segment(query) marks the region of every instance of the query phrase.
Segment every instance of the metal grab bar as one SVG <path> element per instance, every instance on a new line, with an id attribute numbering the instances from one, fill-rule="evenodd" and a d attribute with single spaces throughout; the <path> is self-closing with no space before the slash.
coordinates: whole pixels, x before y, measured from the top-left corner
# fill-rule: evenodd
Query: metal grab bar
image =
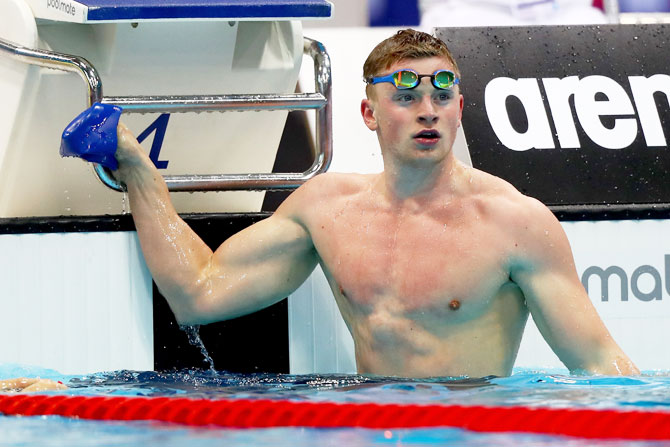
<path id="1" fill-rule="evenodd" d="M 272 95 L 232 95 L 212 96 L 208 95 L 194 96 L 131 97 L 109 97 L 103 98 L 103 103 L 118 105 L 127 113 L 146 113 L 161 112 L 176 113 L 229 110 L 247 111 L 276 110 L 282 109 L 293 110 L 319 109 L 325 106 L 327 100 L 321 93 L 306 93 L 304 94 Z"/>
<path id="2" fill-rule="evenodd" d="M 153 113 L 160 112 L 181 113 L 197 111 L 256 110 L 316 110 L 316 150 L 312 167 L 301 173 L 269 173 L 190 175 L 166 175 L 164 178 L 170 191 L 274 190 L 294 189 L 316 175 L 326 171 L 332 159 L 332 83 L 329 57 L 323 45 L 315 40 L 304 38 L 303 53 L 314 59 L 315 93 L 282 94 L 163 96 L 103 97 L 101 80 L 95 68 L 84 58 L 50 51 L 27 49 L 0 38 L 0 52 L 6 52 L 13 58 L 33 65 L 79 73 L 86 83 L 89 94 L 89 106 L 96 102 L 118 105 L 127 113 Z M 115 179 L 111 170 L 94 163 L 96 174 L 105 185 L 118 191 L 125 190 L 124 186 Z"/>
<path id="3" fill-rule="evenodd" d="M 88 88 L 89 106 L 96 102 L 102 101 L 102 83 L 97 71 L 85 58 L 77 56 L 43 50 L 39 50 L 29 49 L 0 38 L 0 52 L 6 53 L 15 60 L 21 61 L 30 64 L 79 74 L 85 82 Z"/>

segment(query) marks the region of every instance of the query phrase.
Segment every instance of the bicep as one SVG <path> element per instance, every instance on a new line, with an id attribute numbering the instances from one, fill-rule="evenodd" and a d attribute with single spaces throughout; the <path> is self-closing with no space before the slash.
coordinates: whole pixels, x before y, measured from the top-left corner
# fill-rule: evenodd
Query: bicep
<path id="1" fill-rule="evenodd" d="M 294 291 L 309 275 L 317 263 L 317 257 L 308 231 L 299 223 L 288 217 L 276 214 L 234 235 L 223 243 L 214 253 L 204 276 L 206 295 L 202 303 L 202 312 L 208 315 L 207 319 L 213 321 L 223 318 L 233 318 L 268 306 L 278 301 Z"/>

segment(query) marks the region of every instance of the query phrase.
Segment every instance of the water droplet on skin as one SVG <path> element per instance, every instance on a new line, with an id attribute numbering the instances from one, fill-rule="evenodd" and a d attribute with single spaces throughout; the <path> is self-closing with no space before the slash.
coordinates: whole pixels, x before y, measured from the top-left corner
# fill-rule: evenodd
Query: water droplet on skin
<path id="1" fill-rule="evenodd" d="M 545 230 L 545 235 L 548 235 L 549 233 L 549 231 L 547 230 Z"/>

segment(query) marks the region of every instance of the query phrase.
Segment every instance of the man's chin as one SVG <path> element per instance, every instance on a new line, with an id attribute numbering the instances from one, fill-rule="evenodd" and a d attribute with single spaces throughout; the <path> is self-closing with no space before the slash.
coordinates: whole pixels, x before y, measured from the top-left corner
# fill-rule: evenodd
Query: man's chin
<path id="1" fill-rule="evenodd" d="M 415 152 L 419 153 L 420 154 L 430 154 L 439 152 L 443 149 L 441 145 L 436 143 L 437 144 L 432 144 L 428 145 L 424 144 L 415 144 L 414 146 Z"/>

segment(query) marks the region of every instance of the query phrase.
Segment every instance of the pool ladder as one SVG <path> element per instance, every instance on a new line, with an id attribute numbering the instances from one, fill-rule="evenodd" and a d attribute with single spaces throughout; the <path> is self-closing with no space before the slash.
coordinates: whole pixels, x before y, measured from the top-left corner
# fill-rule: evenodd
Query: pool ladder
<path id="1" fill-rule="evenodd" d="M 102 80 L 92 64 L 82 57 L 49 51 L 26 48 L 0 38 L 0 53 L 6 53 L 13 59 L 40 66 L 79 74 L 87 85 L 89 106 L 96 102 L 121 106 L 124 113 L 176 113 L 212 111 L 316 110 L 315 154 L 313 164 L 303 173 L 264 173 L 196 175 L 164 175 L 169 191 L 277 190 L 295 189 L 311 178 L 327 170 L 332 159 L 332 106 L 331 102 L 332 84 L 329 57 L 322 43 L 303 37 L 303 54 L 311 57 L 314 63 L 315 93 L 275 94 L 194 95 L 186 96 L 126 96 L 104 97 L 102 91 Z M 124 186 L 117 181 L 110 170 L 98 164 L 94 164 L 94 169 L 100 180 L 108 187 L 123 192 Z"/>

